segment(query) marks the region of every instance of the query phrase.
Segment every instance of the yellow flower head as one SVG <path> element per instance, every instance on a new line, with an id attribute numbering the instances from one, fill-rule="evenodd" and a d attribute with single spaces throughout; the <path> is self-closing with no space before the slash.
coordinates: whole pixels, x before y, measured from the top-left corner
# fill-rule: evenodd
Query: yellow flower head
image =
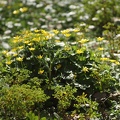
<path id="1" fill-rule="evenodd" d="M 24 41 L 25 44 L 28 44 L 30 42 L 28 41 Z"/>
<path id="2" fill-rule="evenodd" d="M 101 41 L 105 38 L 101 37 L 98 37 L 97 40 L 99 41 Z"/>
<path id="3" fill-rule="evenodd" d="M 82 71 L 86 73 L 87 71 L 88 73 L 88 68 L 87 67 L 83 67 Z"/>
<path id="4" fill-rule="evenodd" d="M 97 49 L 100 51 L 104 50 L 104 48 L 100 47 Z"/>
<path id="5" fill-rule="evenodd" d="M 89 41 L 90 40 L 84 39 L 79 40 L 81 41 L 77 41 L 82 44 L 83 44 Z"/>
<path id="6" fill-rule="evenodd" d="M 84 53 L 84 51 L 80 49 L 75 52 L 78 54 Z"/>
<path id="7" fill-rule="evenodd" d="M 72 35 L 70 34 L 64 34 L 64 36 L 69 37 Z"/>
<path id="8" fill-rule="evenodd" d="M 36 57 L 39 59 L 42 59 L 43 57 L 44 56 L 40 55 Z"/>
<path id="9" fill-rule="evenodd" d="M 34 30 L 34 32 L 38 33 L 39 32 L 41 31 L 39 30 Z"/>
<path id="10" fill-rule="evenodd" d="M 4 54 L 5 55 L 9 52 L 5 50 L 1 52 Z"/>
<path id="11" fill-rule="evenodd" d="M 60 32 L 57 30 L 51 30 L 56 34 L 58 34 Z"/>
<path id="12" fill-rule="evenodd" d="M 15 10 L 14 12 L 13 10 L 13 14 L 19 14 L 19 10 Z"/>
<path id="13" fill-rule="evenodd" d="M 45 71 L 40 69 L 38 72 L 38 74 L 43 74 L 44 72 Z"/>
<path id="14" fill-rule="evenodd" d="M 28 46 L 32 46 L 33 44 L 34 43 L 29 43 Z"/>
<path id="15" fill-rule="evenodd" d="M 15 53 L 13 55 L 14 57 L 18 55 L 19 54 Z"/>
<path id="16" fill-rule="evenodd" d="M 115 63 L 116 65 L 120 65 L 120 62 L 116 61 Z"/>
<path id="17" fill-rule="evenodd" d="M 23 58 L 21 57 L 17 57 L 16 60 L 22 62 L 23 60 Z"/>
<path id="18" fill-rule="evenodd" d="M 23 49 L 24 46 L 19 46 L 18 49 Z"/>
<path id="19" fill-rule="evenodd" d="M 30 51 L 34 51 L 36 49 L 34 48 L 29 48 Z"/>
<path id="20" fill-rule="evenodd" d="M 109 61 L 109 58 L 100 58 L 101 61 Z"/>
<path id="21" fill-rule="evenodd" d="M 19 9 L 21 12 L 25 12 L 29 9 L 27 7 L 24 7 Z"/>
<path id="22" fill-rule="evenodd" d="M 119 62 L 116 60 L 114 60 L 110 59 L 109 61 L 116 64 L 117 65 L 119 65 L 120 63 L 120 62 Z"/>
<path id="23" fill-rule="evenodd" d="M 7 61 L 6 64 L 9 65 L 13 62 L 11 61 Z"/>
<path id="24" fill-rule="evenodd" d="M 61 33 L 63 34 L 67 34 L 71 31 L 68 29 L 64 30 L 62 30 Z"/>

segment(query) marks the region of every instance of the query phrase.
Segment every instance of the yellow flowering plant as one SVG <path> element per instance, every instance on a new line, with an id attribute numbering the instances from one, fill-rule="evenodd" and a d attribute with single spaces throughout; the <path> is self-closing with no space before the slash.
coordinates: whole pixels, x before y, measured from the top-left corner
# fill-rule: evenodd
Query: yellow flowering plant
<path id="1" fill-rule="evenodd" d="M 64 116 L 71 108 L 70 115 L 76 114 L 80 114 L 86 116 L 88 112 L 90 117 L 91 115 L 93 119 L 97 117 L 95 116 L 101 114 L 98 109 L 99 104 L 101 104 L 102 100 L 93 102 L 99 97 L 94 97 L 94 94 L 97 92 L 107 93 L 109 96 L 111 92 L 111 88 L 118 86 L 118 83 L 112 74 L 109 64 L 118 62 L 108 58 L 102 56 L 100 51 L 99 55 L 96 51 L 91 50 L 86 46 L 89 42 L 89 40 L 83 37 L 80 41 L 77 39 L 81 37 L 76 33 L 80 32 L 76 29 L 69 29 L 60 31 L 56 30 L 47 31 L 42 29 L 38 30 L 34 30 L 33 32 L 29 31 L 24 31 L 16 37 L 10 40 L 11 50 L 1 52 L 1 58 L 2 60 L 0 77 L 2 78 L 0 82 L 4 82 L 4 87 L 0 86 L 2 93 L 4 89 L 8 84 L 10 90 L 16 89 L 17 90 L 16 86 L 20 86 L 17 88 L 21 89 L 24 85 L 29 87 L 29 89 L 35 91 L 40 89 L 45 92 L 41 92 L 40 97 L 45 94 L 47 97 L 42 101 L 39 99 L 37 99 L 37 93 L 35 100 L 30 97 L 32 93 L 26 98 L 27 92 L 24 99 L 24 94 L 20 93 L 22 95 L 16 99 L 21 99 L 20 104 L 25 105 L 25 111 L 28 112 L 33 111 L 36 115 L 36 111 L 39 114 L 45 110 L 49 113 L 48 108 L 52 111 L 54 109 L 55 112 L 60 111 L 58 112 L 59 116 Z M 2 107 L 10 113 L 10 109 L 6 107 L 5 103 Z M 10 95 L 12 102 L 15 98 L 11 95 L 14 91 Z M 10 96 L 6 91 L 7 94 L 5 95 L 6 99 Z M 22 104 L 22 100 L 26 100 L 26 104 Z M 84 102 L 80 101 L 79 97 L 86 101 Z M 14 107 L 12 111 L 14 112 L 18 108 Z M 28 103 L 31 108 L 27 109 L 27 103 Z M 20 112 L 16 113 L 21 118 Z M 24 113 L 22 117 L 27 117 Z M 107 97 L 105 97 L 106 101 L 108 102 Z M 34 103 L 29 103 L 29 100 L 33 102 Z M 66 36 L 66 34 L 70 34 L 70 36 Z M 81 105 L 85 106 L 85 110 Z M 7 102 L 8 106 L 12 107 Z M 2 111 L 2 115 L 5 116 L 5 115 Z M 88 108 L 86 104 L 90 105 Z M 3 101 L 0 101 L 0 105 Z M 113 83 L 115 85 L 112 87 Z M 32 108 L 33 105 L 34 111 Z M 104 99 L 103 97 L 100 99 Z"/>

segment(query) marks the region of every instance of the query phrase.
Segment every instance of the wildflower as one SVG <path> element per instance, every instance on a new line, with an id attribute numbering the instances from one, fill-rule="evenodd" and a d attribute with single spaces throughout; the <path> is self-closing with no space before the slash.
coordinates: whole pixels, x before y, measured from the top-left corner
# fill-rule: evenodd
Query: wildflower
<path id="1" fill-rule="evenodd" d="M 23 49 L 24 46 L 19 46 L 18 49 Z"/>
<path id="2" fill-rule="evenodd" d="M 108 61 L 110 59 L 108 58 L 100 58 L 101 61 Z"/>
<path id="3" fill-rule="evenodd" d="M 69 51 L 70 49 L 70 47 L 69 46 L 65 46 L 64 49 L 65 51 Z"/>
<path id="4" fill-rule="evenodd" d="M 98 37 L 97 40 L 99 41 L 101 41 L 105 38 L 101 37 Z"/>
<path id="5" fill-rule="evenodd" d="M 88 73 L 88 68 L 87 67 L 83 67 L 82 71 L 86 73 L 87 71 Z"/>
<path id="6" fill-rule="evenodd" d="M 113 63 L 115 63 L 117 61 L 115 60 L 110 59 L 109 61 Z"/>
<path id="7" fill-rule="evenodd" d="M 104 50 L 104 48 L 100 47 L 97 49 L 100 51 Z"/>
<path id="8" fill-rule="evenodd" d="M 18 36 L 16 36 L 15 38 L 14 36 L 13 43 L 18 43 L 22 41 L 24 39 L 22 39 Z"/>
<path id="9" fill-rule="evenodd" d="M 13 14 L 19 14 L 19 10 L 15 10 L 14 12 L 13 10 Z"/>
<path id="10" fill-rule="evenodd" d="M 55 40 L 56 43 L 60 42 L 60 40 Z"/>
<path id="11" fill-rule="evenodd" d="M 13 38 L 19 40 L 20 38 L 20 36 L 17 36 Z"/>
<path id="12" fill-rule="evenodd" d="M 23 60 L 23 58 L 21 57 L 17 57 L 16 60 L 22 62 Z"/>
<path id="13" fill-rule="evenodd" d="M 80 54 L 84 52 L 84 51 L 80 49 L 75 52 L 78 54 Z"/>
<path id="14" fill-rule="evenodd" d="M 120 65 L 120 62 L 116 61 L 115 63 L 116 65 Z"/>
<path id="15" fill-rule="evenodd" d="M 15 48 L 10 51 L 14 52 L 18 49 Z"/>
<path id="16" fill-rule="evenodd" d="M 61 33 L 63 34 L 67 34 L 71 31 L 68 29 L 64 30 L 62 30 Z"/>
<path id="17" fill-rule="evenodd" d="M 11 61 L 7 61 L 6 64 L 9 65 L 13 62 Z"/>
<path id="18" fill-rule="evenodd" d="M 44 36 L 48 36 L 49 34 L 47 31 L 43 30 L 41 30 L 41 32 Z"/>
<path id="19" fill-rule="evenodd" d="M 27 44 L 30 46 L 31 46 L 34 44 L 32 43 Z"/>
<path id="20" fill-rule="evenodd" d="M 64 34 L 64 36 L 69 37 L 70 37 L 71 34 Z"/>
<path id="21" fill-rule="evenodd" d="M 82 44 L 83 44 L 89 41 L 90 40 L 84 39 L 79 40 L 81 41 L 77 41 Z"/>
<path id="22" fill-rule="evenodd" d="M 36 57 L 39 59 L 43 59 L 41 58 L 44 56 L 40 55 Z"/>
<path id="23" fill-rule="evenodd" d="M 39 41 L 39 39 L 37 38 L 33 38 L 33 41 Z"/>
<path id="24" fill-rule="evenodd" d="M 24 7 L 19 9 L 21 12 L 25 12 L 29 9 L 27 7 Z"/>
<path id="25" fill-rule="evenodd" d="M 60 32 L 57 30 L 51 30 L 56 34 L 58 34 Z"/>
<path id="26" fill-rule="evenodd" d="M 30 51 L 34 51 L 36 49 L 34 48 L 29 48 Z"/>
<path id="27" fill-rule="evenodd" d="M 39 32 L 41 31 L 39 30 L 34 30 L 34 32 L 38 33 Z"/>
<path id="28" fill-rule="evenodd" d="M 4 54 L 5 55 L 9 52 L 5 50 L 1 52 Z"/>
<path id="29" fill-rule="evenodd" d="M 13 55 L 14 57 L 18 55 L 19 54 L 15 53 Z"/>
<path id="30" fill-rule="evenodd" d="M 59 64 L 55 67 L 58 69 L 61 68 L 61 64 Z"/>
<path id="31" fill-rule="evenodd" d="M 115 60 L 111 60 L 113 59 L 109 60 L 111 62 L 117 64 L 115 65 L 119 65 L 120 63 L 120 62 L 119 62 Z"/>
<path id="32" fill-rule="evenodd" d="M 43 74 L 44 72 L 45 71 L 40 69 L 38 73 L 39 74 Z"/>
<path id="33" fill-rule="evenodd" d="M 28 41 L 24 41 L 25 44 L 28 44 L 30 42 Z"/>

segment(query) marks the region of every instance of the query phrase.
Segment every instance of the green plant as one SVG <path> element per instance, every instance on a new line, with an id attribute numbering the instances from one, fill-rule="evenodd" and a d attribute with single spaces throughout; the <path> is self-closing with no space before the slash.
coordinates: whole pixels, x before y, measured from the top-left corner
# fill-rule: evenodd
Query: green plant
<path id="1" fill-rule="evenodd" d="M 25 119 L 26 113 L 31 110 L 35 110 L 34 109 L 35 104 L 39 104 L 38 108 L 42 107 L 42 105 L 48 98 L 40 88 L 36 89 L 31 89 L 30 86 L 26 85 L 18 86 L 20 85 L 14 85 L 11 87 L 3 87 L 0 91 L 0 101 L 1 111 L 0 109 L 1 116 L 2 118 L 8 120 L 12 120 L 13 118 L 17 120 L 24 119 Z"/>
<path id="2" fill-rule="evenodd" d="M 26 119 L 26 113 L 32 112 L 32 117 L 38 116 L 38 118 L 45 117 L 48 119 L 70 119 L 74 118 L 77 113 L 81 118 L 85 119 L 86 115 L 91 118 L 99 118 L 104 119 L 104 112 L 109 110 L 112 106 L 110 95 L 117 91 L 119 87 L 119 82 L 112 73 L 113 69 L 110 63 L 114 63 L 116 67 L 119 62 L 115 60 L 108 58 L 102 56 L 104 52 L 98 51 L 100 50 L 89 49 L 89 44 L 90 40 L 85 38 L 79 34 L 79 29 L 54 30 L 48 31 L 41 29 L 40 30 L 28 31 L 22 31 L 22 33 L 10 40 L 11 50 L 5 50 L 1 52 L 1 66 L 0 81 L 2 84 L 0 87 L 1 92 L 0 101 L 1 106 L 4 101 L 9 103 L 7 105 L 3 103 L 3 110 L 5 107 L 8 112 L 8 117 L 19 119 Z M 15 113 L 18 105 L 17 100 L 15 104 L 10 104 L 15 99 L 20 100 L 20 109 L 25 111 L 21 117 L 19 112 Z M 98 37 L 96 43 L 100 45 L 100 43 L 104 41 L 102 37 Z M 26 99 L 26 101 L 24 104 L 24 97 L 26 98 L 29 93 L 31 100 Z M 6 101 L 10 94 L 6 91 L 10 91 L 11 102 Z M 101 112 L 101 105 L 103 105 L 105 109 Z M 8 119 L 2 111 L 1 112 L 4 118 Z M 21 92 L 17 95 L 19 89 Z M 102 114 L 102 117 L 98 116 Z M 12 108 L 12 111 L 9 110 Z M 82 114 L 79 113 L 82 111 Z M 29 105 L 27 108 L 27 104 Z"/>
<path id="3" fill-rule="evenodd" d="M 57 86 L 53 89 L 55 89 L 54 92 L 55 90 L 54 97 L 54 98 L 58 99 L 58 104 L 57 108 L 58 106 L 58 111 L 61 113 L 65 111 L 66 109 L 70 107 L 71 103 L 71 101 L 75 99 L 74 97 L 74 93 L 75 93 L 77 89 L 70 87 L 72 86 L 66 85 L 65 87 L 59 86 Z"/>

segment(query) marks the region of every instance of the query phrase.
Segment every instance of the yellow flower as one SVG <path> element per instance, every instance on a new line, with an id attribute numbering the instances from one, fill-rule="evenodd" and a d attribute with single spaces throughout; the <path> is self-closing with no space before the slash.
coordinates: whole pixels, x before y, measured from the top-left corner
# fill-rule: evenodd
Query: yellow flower
<path id="1" fill-rule="evenodd" d="M 28 44 L 30 42 L 28 41 L 24 41 L 25 44 Z"/>
<path id="2" fill-rule="evenodd" d="M 61 33 L 63 34 L 67 34 L 71 31 L 68 29 L 64 30 L 62 30 Z"/>
<path id="3" fill-rule="evenodd" d="M 27 44 L 30 46 L 31 46 L 34 44 L 32 43 Z"/>
<path id="4" fill-rule="evenodd" d="M 43 59 L 41 58 L 44 56 L 40 55 L 36 57 L 39 59 Z"/>
<path id="5" fill-rule="evenodd" d="M 101 61 L 109 61 L 109 58 L 100 58 Z"/>
<path id="6" fill-rule="evenodd" d="M 34 32 L 38 33 L 39 32 L 41 31 L 39 30 L 34 30 Z"/>
<path id="7" fill-rule="evenodd" d="M 15 48 L 10 51 L 14 52 L 18 49 L 16 48 Z"/>
<path id="8" fill-rule="evenodd" d="M 18 49 L 23 49 L 24 46 L 19 46 Z"/>
<path id="9" fill-rule="evenodd" d="M 113 63 L 115 63 L 117 61 L 115 60 L 110 59 L 109 61 Z"/>
<path id="10" fill-rule="evenodd" d="M 15 38 L 14 36 L 13 43 L 18 43 L 22 41 L 23 39 L 20 38 L 20 36 L 16 36 Z"/>
<path id="11" fill-rule="evenodd" d="M 13 62 L 11 61 L 7 61 L 6 64 L 9 65 Z"/>
<path id="12" fill-rule="evenodd" d="M 83 44 L 89 41 L 90 40 L 84 39 L 79 40 L 81 41 L 77 41 L 82 44 Z"/>
<path id="13" fill-rule="evenodd" d="M 120 63 L 120 62 L 119 62 L 115 60 L 110 59 L 109 61 L 116 64 L 117 65 L 119 65 Z"/>
<path id="14" fill-rule="evenodd" d="M 49 36 L 49 32 L 46 31 L 41 29 L 42 30 L 40 30 L 43 35 L 45 36 Z"/>
<path id="15" fill-rule="evenodd" d="M 69 51 L 70 49 L 70 47 L 69 46 L 65 46 L 64 49 L 65 51 Z"/>
<path id="16" fill-rule="evenodd" d="M 57 30 L 51 30 L 56 34 L 58 34 L 60 32 Z"/>
<path id="17" fill-rule="evenodd" d="M 44 72 L 45 71 L 40 69 L 38 73 L 39 74 L 43 74 Z"/>
<path id="18" fill-rule="evenodd" d="M 22 57 L 18 57 L 17 59 L 16 57 L 16 60 L 22 62 L 23 60 L 23 58 Z"/>
<path id="19" fill-rule="evenodd" d="M 34 51 L 36 49 L 34 48 L 29 48 L 30 51 Z"/>
<path id="20" fill-rule="evenodd" d="M 61 64 L 59 64 L 55 67 L 58 69 L 61 68 Z"/>
<path id="21" fill-rule="evenodd" d="M 69 37 L 70 37 L 71 34 L 64 34 L 64 36 Z"/>
<path id="22" fill-rule="evenodd" d="M 19 54 L 15 53 L 13 55 L 14 57 L 18 55 Z"/>
<path id="23" fill-rule="evenodd" d="M 9 52 L 5 50 L 1 52 L 4 54 L 5 55 Z"/>
<path id="24" fill-rule="evenodd" d="M 24 7 L 19 9 L 21 12 L 25 12 L 29 9 L 27 7 Z"/>
<path id="25" fill-rule="evenodd" d="M 97 49 L 100 51 L 104 50 L 104 48 L 100 47 Z"/>
<path id="26" fill-rule="evenodd" d="M 97 40 L 99 41 L 101 41 L 105 38 L 101 37 L 98 37 Z"/>
<path id="27" fill-rule="evenodd" d="M 60 40 L 55 40 L 56 43 L 60 42 Z"/>
<path id="28" fill-rule="evenodd" d="M 116 61 L 115 63 L 116 65 L 120 65 L 120 62 Z"/>
<path id="29" fill-rule="evenodd" d="M 39 42 L 41 40 L 40 36 L 36 34 L 36 37 L 32 39 L 34 40 L 32 41 Z"/>
<path id="30" fill-rule="evenodd" d="M 19 10 L 15 10 L 14 12 L 13 10 L 13 14 L 19 14 Z"/>
<path id="31" fill-rule="evenodd" d="M 87 71 L 88 73 L 88 68 L 87 67 L 83 67 L 82 71 L 86 73 Z"/>
<path id="32" fill-rule="evenodd" d="M 84 51 L 80 49 L 75 52 L 78 54 L 80 54 L 84 52 Z"/>

